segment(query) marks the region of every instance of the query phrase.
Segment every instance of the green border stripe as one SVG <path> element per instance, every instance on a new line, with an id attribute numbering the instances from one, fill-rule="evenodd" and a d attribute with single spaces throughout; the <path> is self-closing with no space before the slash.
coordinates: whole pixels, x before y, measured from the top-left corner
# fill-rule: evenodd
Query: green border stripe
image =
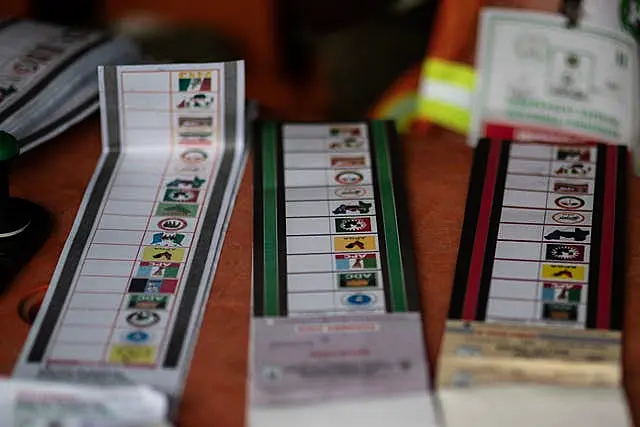
<path id="1" fill-rule="evenodd" d="M 264 259 L 264 316 L 279 316 L 279 283 L 278 260 L 277 193 L 277 169 L 278 165 L 277 152 L 277 130 L 275 122 L 263 123 L 262 132 L 262 152 L 263 186 L 262 190 L 263 196 L 263 234 L 264 249 L 263 253 Z"/>
<path id="2" fill-rule="evenodd" d="M 385 122 L 381 121 L 373 121 L 372 126 L 374 135 L 372 139 L 375 147 L 380 203 L 382 207 L 383 225 L 387 254 L 388 275 L 390 282 L 389 287 L 391 295 L 391 307 L 394 312 L 406 312 L 408 304 L 405 289 L 405 276 L 403 266 L 398 227 L 392 176 L 391 162 Z"/>

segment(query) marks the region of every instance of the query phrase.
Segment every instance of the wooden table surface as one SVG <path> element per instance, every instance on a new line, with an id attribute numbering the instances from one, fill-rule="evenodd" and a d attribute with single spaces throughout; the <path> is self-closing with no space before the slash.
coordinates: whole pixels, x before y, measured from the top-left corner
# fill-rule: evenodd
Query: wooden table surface
<path id="1" fill-rule="evenodd" d="M 188 379 L 181 411 L 180 427 L 198 427 L 204 425 L 239 427 L 243 425 L 246 391 L 251 273 L 252 227 L 252 173 L 250 162 L 242 182 L 218 267 Z M 465 145 L 462 137 L 439 129 L 432 129 L 426 138 L 408 138 L 403 141 L 404 172 L 424 313 L 424 326 L 429 358 L 436 365 L 452 284 L 473 151 Z M 28 332 L 28 326 L 18 318 L 16 308 L 19 298 L 32 288 L 48 284 L 75 217 L 86 186 L 94 170 L 100 150 L 99 120 L 95 117 L 18 159 L 11 177 L 13 194 L 36 202 L 47 208 L 54 215 L 55 225 L 51 237 L 5 293 L 0 296 L 0 318 L 2 322 L 0 344 L 0 374 L 10 374 Z M 640 336 L 640 317 L 632 314 L 640 310 L 640 179 L 633 176 L 630 180 L 628 233 L 626 315 L 624 347 L 624 376 L 630 404 L 636 420 L 640 420 Z M 282 86 L 269 85 L 265 78 L 248 76 L 248 94 L 267 105 L 277 104 L 284 96 Z M 550 10 L 556 7 L 557 0 L 495 0 L 488 3 Z M 287 119 L 310 119 L 296 104 L 305 100 L 305 94 L 289 90 L 286 94 L 291 103 Z"/>

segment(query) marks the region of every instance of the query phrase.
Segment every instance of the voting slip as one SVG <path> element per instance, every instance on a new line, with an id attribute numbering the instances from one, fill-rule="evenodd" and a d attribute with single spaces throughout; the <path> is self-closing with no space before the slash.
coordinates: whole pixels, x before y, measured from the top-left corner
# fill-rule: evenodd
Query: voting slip
<path id="1" fill-rule="evenodd" d="M 483 139 L 476 146 L 452 295 L 439 362 L 437 380 L 448 426 L 464 425 L 465 416 L 479 417 L 483 407 L 509 402 L 503 413 L 483 418 L 487 425 L 516 414 L 530 414 L 521 421 L 519 416 L 509 422 L 520 425 L 546 425 L 546 419 L 569 419 L 578 410 L 586 420 L 584 425 L 627 425 L 627 412 L 621 384 L 622 368 L 621 353 L 624 300 L 625 221 L 628 153 L 626 147 L 609 144 L 555 144 Z M 567 405 L 553 405 L 558 399 Z"/>
<path id="2" fill-rule="evenodd" d="M 400 172 L 397 136 L 392 122 L 375 121 L 351 123 L 292 123 L 264 122 L 256 129 L 254 227 L 253 296 L 248 417 L 250 427 L 265 427 L 287 425 L 323 426 L 367 426 L 400 425 L 405 427 L 437 425 L 431 398 L 418 292 Z"/>
<path id="3" fill-rule="evenodd" d="M 22 152 L 28 150 L 52 138 L 97 111 L 99 104 L 97 66 L 102 65 L 139 63 L 140 54 L 135 46 L 127 38 L 115 37 L 99 31 L 81 30 L 26 20 L 9 19 L 0 21 L 0 128 L 14 135 L 18 140 Z"/>
<path id="4" fill-rule="evenodd" d="M 85 195 L 45 297 L 14 371 L 14 377 L 97 385 L 139 384 L 151 386 L 177 400 L 181 395 L 229 218 L 246 159 L 245 124 L 244 62 L 104 67 L 99 68 L 103 140 L 103 152 Z"/>
<path id="5" fill-rule="evenodd" d="M 640 173 L 640 123 L 637 119 L 640 113 L 640 76 L 638 70 L 638 45 L 633 36 L 623 29 L 610 23 L 604 15 L 596 19 L 597 4 L 588 4 L 587 19 L 580 19 L 576 28 L 567 28 L 567 18 L 559 14 L 515 11 L 497 8 L 484 8 L 480 17 L 476 59 L 477 85 L 472 114 L 472 124 L 468 139 L 469 145 L 475 145 L 480 137 L 535 141 L 578 142 L 591 141 L 623 145 L 635 152 L 636 171 Z M 613 0 L 608 6 L 616 8 Z"/>

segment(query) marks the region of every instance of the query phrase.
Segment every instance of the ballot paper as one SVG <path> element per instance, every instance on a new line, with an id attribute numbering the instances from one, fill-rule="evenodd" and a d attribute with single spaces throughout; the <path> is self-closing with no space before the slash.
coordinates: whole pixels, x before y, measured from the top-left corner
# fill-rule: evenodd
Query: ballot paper
<path id="1" fill-rule="evenodd" d="M 103 140 L 103 151 L 55 271 L 49 288 L 14 371 L 14 377 L 105 386 L 135 384 L 149 385 L 169 395 L 173 402 L 179 402 L 232 209 L 247 155 L 245 131 L 244 61 L 223 63 L 121 66 L 99 67 Z"/>
<path id="2" fill-rule="evenodd" d="M 171 427 L 166 421 L 169 408 L 166 396 L 146 386 L 133 386 L 102 388 L 37 381 L 28 381 L 4 378 L 0 382 L 0 424 L 4 427 Z"/>
<path id="3" fill-rule="evenodd" d="M 0 129 L 13 134 L 18 140 L 23 152 L 33 148 L 57 135 L 97 110 L 99 105 L 97 66 L 102 65 L 125 64 L 137 63 L 140 59 L 140 53 L 132 42 L 122 37 L 113 37 L 99 31 L 74 29 L 27 20 L 9 19 L 0 21 Z"/>

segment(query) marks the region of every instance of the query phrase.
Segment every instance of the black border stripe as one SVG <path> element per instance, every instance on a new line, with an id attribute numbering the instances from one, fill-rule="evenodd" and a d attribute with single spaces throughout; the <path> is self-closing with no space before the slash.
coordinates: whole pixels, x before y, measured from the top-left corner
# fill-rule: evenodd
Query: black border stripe
<path id="1" fill-rule="evenodd" d="M 0 124 L 13 114 L 39 95 L 42 90 L 69 68 L 78 60 L 84 56 L 90 51 L 111 41 L 110 36 L 104 35 L 93 42 L 81 48 L 46 73 L 43 77 L 32 86 L 25 91 L 18 93 L 19 98 L 13 103 L 8 105 L 4 110 L 0 111 Z"/>
<path id="2" fill-rule="evenodd" d="M 99 101 L 99 95 L 92 97 L 74 108 L 57 120 L 51 123 L 31 134 L 27 137 L 20 140 L 20 148 L 24 150 L 24 147 L 45 136 L 70 122 L 70 121 L 90 108 Z"/>
<path id="3" fill-rule="evenodd" d="M 593 203 L 590 254 L 588 286 L 588 293 L 586 323 L 586 329 L 593 329 L 597 327 L 598 302 L 598 292 L 600 268 L 602 226 L 604 207 L 604 199 L 606 172 L 606 166 L 607 146 L 600 143 L 597 147 L 597 159 Z"/>
<path id="4" fill-rule="evenodd" d="M 107 125 L 110 151 L 107 155 L 99 172 L 85 208 L 85 212 L 72 242 L 68 255 L 57 282 L 46 312 L 41 314 L 43 318 L 27 358 L 27 363 L 41 363 L 70 291 L 74 277 L 79 266 L 83 251 L 97 218 L 95 214 L 99 209 L 119 158 L 120 137 L 119 128 L 118 93 L 117 72 L 115 67 L 105 67 L 104 71 L 105 93 L 104 91 L 107 119 Z"/>
<path id="5" fill-rule="evenodd" d="M 391 297 L 389 268 L 388 264 L 387 253 L 386 238 L 385 231 L 383 226 L 384 222 L 383 211 L 381 203 L 380 185 L 378 178 L 378 171 L 376 145 L 373 140 L 376 136 L 373 130 L 371 122 L 357 122 L 364 124 L 367 128 L 369 142 L 370 165 L 372 181 L 372 185 L 374 192 L 374 201 L 376 212 L 376 221 L 378 225 L 377 231 L 378 241 L 378 250 L 380 257 L 380 265 L 383 282 L 383 289 L 385 296 L 385 310 L 388 314 L 393 312 Z M 387 140 L 382 142 L 388 144 Z"/>
<path id="6" fill-rule="evenodd" d="M 412 236 L 413 236 L 411 221 L 407 202 L 408 200 L 404 176 L 404 160 L 402 147 L 403 141 L 400 139 L 393 121 L 387 120 L 385 122 L 387 134 L 387 144 L 390 152 L 392 173 L 392 185 L 394 189 L 395 199 L 397 224 L 401 250 L 404 275 L 405 291 L 407 298 L 407 310 L 414 312 L 421 312 L 421 297 L 416 268 L 417 264 Z"/>
<path id="7" fill-rule="evenodd" d="M 485 321 L 491 285 L 493 270 L 502 210 L 507 172 L 509 161 L 511 145 L 511 141 L 503 141 L 501 145 L 501 150 L 496 178 L 496 183 L 494 189 L 494 195 L 489 226 L 487 234 L 487 242 L 485 250 L 485 254 L 476 309 L 475 320 L 480 321 Z"/>
<path id="8" fill-rule="evenodd" d="M 223 243 L 223 233 L 218 242 L 213 241 L 213 231 L 216 227 L 219 216 L 224 199 L 226 191 L 233 183 L 229 180 L 234 160 L 237 156 L 236 139 L 236 120 L 235 107 L 237 103 L 237 63 L 224 63 L 225 83 L 225 99 L 224 104 L 233 108 L 233 113 L 227 111 L 224 118 L 225 122 L 225 137 L 227 142 L 222 158 L 218 176 L 223 182 L 213 182 L 214 188 L 208 206 L 187 278 L 183 285 L 183 292 L 177 314 L 174 319 L 172 332 L 162 366 L 166 369 L 177 368 L 180 361 L 180 356 L 191 349 L 185 347 L 185 342 L 191 321 L 193 315 L 203 312 L 195 304 L 203 286 L 210 285 L 210 282 L 203 285 L 203 279 L 213 280 L 207 274 L 213 273 L 205 270 L 206 261 L 211 251 L 215 250 L 218 256 Z"/>
<path id="9" fill-rule="evenodd" d="M 448 318 L 453 319 L 458 319 L 462 318 L 464 304 L 472 254 L 479 214 L 480 207 L 483 195 L 483 191 L 490 145 L 490 139 L 479 140 L 474 152 L 472 167 L 469 178 L 468 191 L 463 223 L 460 239 L 459 248 L 452 291 L 449 308 Z"/>
<path id="10" fill-rule="evenodd" d="M 612 281 L 610 313 L 610 329 L 615 330 L 623 330 L 625 307 L 625 294 L 626 242 L 627 229 L 628 165 L 629 159 L 627 147 L 622 146 L 618 148 L 618 156 L 616 176 L 617 181 L 614 226 L 614 245 Z"/>
<path id="11" fill-rule="evenodd" d="M 256 143 L 253 152 L 253 207 L 254 213 L 253 236 L 253 282 L 252 286 L 253 292 L 253 313 L 254 317 L 264 317 L 264 310 L 264 234 L 263 229 L 264 225 L 263 194 L 263 161 L 262 146 L 265 142 L 262 137 L 262 122 L 256 121 L 254 128 L 255 139 Z"/>
<path id="12" fill-rule="evenodd" d="M 276 157 L 279 163 L 277 167 L 276 198 L 278 216 L 277 219 L 278 236 L 277 240 L 278 250 L 278 278 L 279 284 L 278 289 L 279 311 L 279 315 L 285 317 L 288 315 L 288 290 L 287 257 L 286 214 L 285 191 L 284 166 L 283 139 L 283 123 L 276 123 L 276 139 L 275 143 Z"/>

